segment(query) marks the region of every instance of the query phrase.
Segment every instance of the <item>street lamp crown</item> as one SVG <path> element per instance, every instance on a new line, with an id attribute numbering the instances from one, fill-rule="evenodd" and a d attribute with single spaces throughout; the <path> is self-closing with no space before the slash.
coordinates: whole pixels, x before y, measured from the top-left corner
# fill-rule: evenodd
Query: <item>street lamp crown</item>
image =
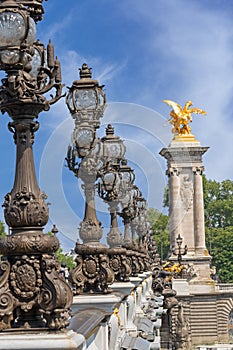
<path id="1" fill-rule="evenodd" d="M 106 128 L 106 136 L 110 136 L 109 135 L 113 136 L 114 134 L 114 127 L 110 124 L 108 124 Z M 115 137 L 119 139 L 119 137 L 115 135 Z"/>
<path id="2" fill-rule="evenodd" d="M 183 239 L 180 235 L 179 233 L 176 239 L 178 247 L 179 246 L 181 246 L 183 241 Z"/>
<path id="3" fill-rule="evenodd" d="M 79 68 L 80 73 L 79 73 L 80 75 L 80 79 L 84 79 L 86 78 L 91 79 L 92 77 L 92 68 L 89 68 L 87 64 L 88 63 L 83 63 L 82 68 Z"/>

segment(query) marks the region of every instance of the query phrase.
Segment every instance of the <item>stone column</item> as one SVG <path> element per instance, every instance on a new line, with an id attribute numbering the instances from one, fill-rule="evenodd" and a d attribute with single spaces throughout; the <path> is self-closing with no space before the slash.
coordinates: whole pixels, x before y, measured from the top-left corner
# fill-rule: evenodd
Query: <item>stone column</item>
<path id="1" fill-rule="evenodd" d="M 169 221 L 170 243 L 170 248 L 174 247 L 176 243 L 175 238 L 176 240 L 176 238 L 180 232 L 180 199 L 179 195 L 180 191 L 180 186 L 179 171 L 176 167 L 172 167 L 167 170 L 167 174 L 169 178 Z"/>
<path id="2" fill-rule="evenodd" d="M 179 233 L 183 239 L 183 246 L 188 245 L 188 253 L 182 257 L 182 261 L 187 265 L 192 264 L 195 272 L 196 280 L 210 282 L 210 263 L 211 259 L 206 248 L 205 240 L 204 206 L 203 197 L 202 174 L 203 170 L 202 157 L 209 147 L 202 147 L 199 141 L 195 140 L 188 142 L 181 139 L 174 139 L 168 147 L 161 150 L 159 154 L 167 160 L 167 174 L 169 178 L 168 184 L 169 188 L 170 243 L 171 247 L 176 245 L 176 239 Z M 172 255 L 170 260 L 175 260 L 178 258 Z"/>
<path id="3" fill-rule="evenodd" d="M 205 228 L 204 211 L 203 190 L 202 175 L 204 168 L 205 167 L 195 167 L 193 168 L 194 180 L 194 225 L 195 247 L 195 252 L 196 254 L 207 255 L 208 253 L 206 248 L 205 239 Z"/>

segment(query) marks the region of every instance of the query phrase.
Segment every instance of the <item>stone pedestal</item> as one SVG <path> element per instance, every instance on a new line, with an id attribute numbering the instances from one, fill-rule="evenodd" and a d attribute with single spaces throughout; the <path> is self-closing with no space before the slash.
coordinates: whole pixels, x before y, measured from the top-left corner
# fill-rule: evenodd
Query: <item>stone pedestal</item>
<path id="1" fill-rule="evenodd" d="M 72 350 L 81 349 L 86 349 L 86 342 L 84 336 L 75 332 L 71 330 L 66 330 L 58 332 L 50 332 L 46 331 L 44 332 L 40 330 L 34 331 L 26 330 L 28 331 L 11 331 L 1 333 L 0 350 L 59 350 L 59 349 L 63 350 L 67 349 Z"/>
<path id="2" fill-rule="evenodd" d="M 74 297 L 73 299 L 73 303 L 71 307 L 73 315 L 74 314 L 81 310 L 93 308 L 98 308 L 102 310 L 103 310 L 111 315 L 114 309 L 115 305 L 116 305 L 121 302 L 122 298 L 123 299 L 124 295 L 120 293 L 119 294 L 115 293 L 115 294 L 111 293 L 106 295 L 102 294 L 82 294 Z"/>
<path id="3" fill-rule="evenodd" d="M 193 266 L 194 276 L 200 280 L 210 280 L 210 264 L 211 258 L 206 248 L 205 239 L 204 207 L 203 198 L 202 174 L 204 169 L 202 161 L 202 157 L 209 147 L 202 147 L 199 142 L 193 136 L 188 138 L 180 137 L 176 136 L 168 147 L 161 150 L 159 154 L 167 160 L 167 174 L 169 179 L 168 183 L 169 189 L 169 206 L 170 228 L 170 234 L 171 250 L 176 247 L 176 237 L 180 234 L 183 239 L 183 246 L 188 245 L 188 253 L 181 259 L 188 265 Z M 170 260 L 177 260 L 177 256 L 172 256 Z"/>
<path id="4" fill-rule="evenodd" d="M 124 296 L 129 295 L 131 291 L 135 288 L 135 285 L 131 282 L 114 282 L 111 286 L 111 290 L 112 288 L 113 292 L 119 292 L 123 294 Z"/>
<path id="5" fill-rule="evenodd" d="M 187 280 L 185 279 L 173 279 L 172 284 L 172 289 L 174 289 L 177 293 L 177 295 L 189 295 L 190 293 L 189 288 L 189 284 Z"/>
<path id="6" fill-rule="evenodd" d="M 133 285 L 134 283 L 134 287 L 138 287 L 140 283 L 141 283 L 143 279 L 139 277 L 130 277 L 130 281 Z"/>

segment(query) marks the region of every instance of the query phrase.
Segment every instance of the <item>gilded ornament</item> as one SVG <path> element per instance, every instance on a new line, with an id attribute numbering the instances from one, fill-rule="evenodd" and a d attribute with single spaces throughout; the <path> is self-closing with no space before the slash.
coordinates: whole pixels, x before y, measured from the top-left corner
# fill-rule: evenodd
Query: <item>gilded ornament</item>
<path id="1" fill-rule="evenodd" d="M 190 123 L 192 122 L 192 114 L 201 114 L 206 115 L 206 113 L 204 110 L 197 108 L 190 108 L 193 104 L 191 100 L 187 101 L 183 108 L 177 103 L 173 101 L 167 100 L 162 100 L 168 105 L 174 109 L 170 112 L 170 117 L 168 121 L 172 126 L 173 126 L 172 131 L 175 135 L 183 136 L 184 135 L 191 135 L 191 128 L 189 124 Z"/>

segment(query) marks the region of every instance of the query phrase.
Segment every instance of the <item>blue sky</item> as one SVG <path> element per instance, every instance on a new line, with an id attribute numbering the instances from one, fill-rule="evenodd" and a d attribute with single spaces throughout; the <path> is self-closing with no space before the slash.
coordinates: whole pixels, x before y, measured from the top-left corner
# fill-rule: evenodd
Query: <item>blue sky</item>
<path id="1" fill-rule="evenodd" d="M 110 122 L 114 124 L 116 133 L 124 139 L 127 146 L 126 156 L 136 172 L 136 182 L 141 188 L 150 205 L 162 211 L 163 189 L 166 183 L 165 171 L 166 167 L 165 160 L 157 154 L 162 148 L 167 146 L 172 138 L 170 127 L 166 121 L 170 110 L 161 100 L 166 99 L 174 100 L 182 104 L 191 99 L 195 106 L 207 110 L 207 116 L 194 116 L 192 128 L 193 133 L 203 146 L 211 146 L 204 159 L 207 177 L 218 180 L 232 179 L 233 163 L 230 156 L 233 144 L 232 132 L 233 128 L 232 102 L 233 74 L 233 29 L 232 22 L 233 2 L 226 0 L 118 0 L 83 0 L 50 0 L 44 4 L 45 10 L 44 21 L 38 24 L 37 37 L 46 44 L 50 38 L 55 46 L 55 50 L 61 61 L 64 83 L 69 87 L 78 77 L 78 68 L 86 61 L 93 69 L 93 76 L 105 85 L 108 104 L 98 135 L 103 136 L 106 124 Z M 49 112 L 41 114 L 39 119 L 41 126 L 37 133 L 34 148 L 36 165 L 40 186 L 48 195 L 51 203 L 49 229 L 55 222 L 60 230 L 59 238 L 65 250 L 73 246 L 77 238 L 77 228 L 83 214 L 83 196 L 80 185 L 71 173 L 64 166 L 64 159 L 73 127 L 73 123 L 63 100 L 51 107 Z M 8 116 L 3 116 L 0 121 L 0 154 L 3 166 L 0 170 L 0 193 L 2 200 L 13 184 L 15 153 L 12 136 L 7 129 Z M 107 228 L 108 224 L 107 207 L 97 199 L 98 216 Z"/>

